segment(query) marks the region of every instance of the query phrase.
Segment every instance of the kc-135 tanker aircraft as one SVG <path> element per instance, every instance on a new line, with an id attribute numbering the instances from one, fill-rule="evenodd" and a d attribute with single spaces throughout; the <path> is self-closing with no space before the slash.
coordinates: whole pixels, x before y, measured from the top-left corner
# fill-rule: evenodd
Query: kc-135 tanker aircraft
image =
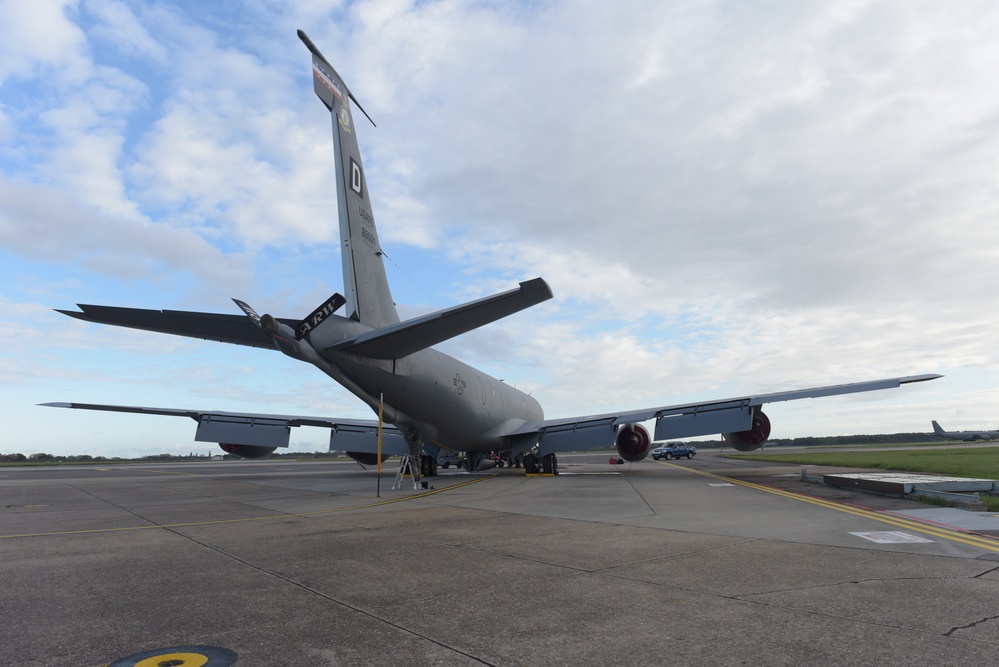
<path id="1" fill-rule="evenodd" d="M 546 419 L 538 400 L 452 357 L 432 349 L 434 345 L 547 300 L 554 295 L 541 277 L 521 283 L 517 289 L 401 322 L 391 295 L 358 143 L 353 107 L 368 116 L 333 67 L 301 30 L 298 35 L 311 52 L 314 91 L 331 112 L 342 261 L 344 295 L 336 294 L 302 320 L 259 315 L 247 304 L 234 298 L 243 315 L 79 305 L 80 311 L 58 311 L 85 321 L 277 350 L 317 367 L 381 415 L 384 433 L 382 455 L 422 456 L 423 471 L 431 470 L 441 448 L 465 453 L 465 466 L 472 471 L 490 468 L 494 450 L 512 458 L 527 454 L 541 457 L 546 469 L 554 468 L 556 452 L 615 447 L 621 459 L 634 463 L 649 455 L 652 439 L 640 422 L 653 421 L 656 441 L 722 433 L 731 447 L 744 452 L 759 448 L 770 437 L 770 421 L 760 408 L 766 403 L 878 390 L 933 379 L 940 375 L 918 375 L 572 418 Z M 47 406 L 186 417 L 197 421 L 195 441 L 218 442 L 224 451 L 256 459 L 288 445 L 291 426 L 313 426 L 331 428 L 330 449 L 344 451 L 363 464 L 377 460 L 379 421 L 75 403 L 48 403 Z"/>
<path id="2" fill-rule="evenodd" d="M 948 439 L 967 441 L 989 441 L 999 439 L 999 431 L 959 431 L 951 432 L 945 431 L 936 420 L 931 421 L 935 436 Z"/>

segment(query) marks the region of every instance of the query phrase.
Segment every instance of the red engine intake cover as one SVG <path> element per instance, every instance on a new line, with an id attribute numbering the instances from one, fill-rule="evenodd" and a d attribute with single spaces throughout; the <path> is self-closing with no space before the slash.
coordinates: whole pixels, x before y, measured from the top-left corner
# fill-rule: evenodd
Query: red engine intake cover
<path id="1" fill-rule="evenodd" d="M 647 430 L 639 424 L 628 424 L 621 427 L 615 438 L 615 445 L 620 457 L 628 462 L 635 462 L 643 460 L 650 452 L 651 439 Z"/>
<path id="2" fill-rule="evenodd" d="M 766 441 L 769 437 L 771 432 L 771 424 L 769 419 L 761 410 L 757 409 L 753 417 L 752 425 L 751 429 L 740 432 L 723 434 L 726 442 L 738 451 L 752 451 L 760 448 Z"/>

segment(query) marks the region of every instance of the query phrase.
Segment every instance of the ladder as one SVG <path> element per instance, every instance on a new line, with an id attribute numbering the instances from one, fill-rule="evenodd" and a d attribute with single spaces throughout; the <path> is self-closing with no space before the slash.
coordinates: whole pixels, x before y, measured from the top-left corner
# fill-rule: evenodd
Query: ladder
<path id="1" fill-rule="evenodd" d="M 403 477 L 408 475 L 412 478 L 414 490 L 421 490 L 424 488 L 421 483 L 419 475 L 419 468 L 413 465 L 410 455 L 405 455 L 401 457 L 399 472 L 392 487 L 392 491 L 401 489 Z"/>

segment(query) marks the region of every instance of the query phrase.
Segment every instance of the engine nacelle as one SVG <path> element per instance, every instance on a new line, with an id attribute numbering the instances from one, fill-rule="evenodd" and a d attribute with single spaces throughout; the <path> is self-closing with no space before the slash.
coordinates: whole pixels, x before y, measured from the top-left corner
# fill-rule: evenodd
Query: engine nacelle
<path id="1" fill-rule="evenodd" d="M 651 444 L 651 439 L 647 430 L 637 423 L 623 425 L 618 431 L 615 438 L 615 446 L 620 457 L 629 462 L 636 462 L 644 459 L 649 455 Z"/>
<path id="2" fill-rule="evenodd" d="M 254 459 L 264 458 L 275 451 L 276 447 L 266 447 L 253 445 L 249 445 L 225 443 L 219 443 L 220 448 L 227 453 L 235 455 L 243 458 Z"/>
<path id="3" fill-rule="evenodd" d="M 480 472 L 488 470 L 492 468 L 496 465 L 496 461 L 490 457 L 480 452 L 468 452 L 465 457 L 464 464 L 465 469 L 470 472 Z"/>
<path id="4" fill-rule="evenodd" d="M 345 452 L 348 456 L 362 465 L 375 466 L 378 464 L 378 453 L 356 452 L 347 451 Z M 383 454 L 381 459 L 384 463 L 389 457 L 389 455 Z"/>
<path id="5" fill-rule="evenodd" d="M 744 431 L 732 433 L 724 433 L 723 436 L 727 444 L 737 450 L 746 452 L 758 449 L 764 444 L 771 434 L 771 424 L 769 418 L 757 407 L 754 412 L 751 429 Z"/>

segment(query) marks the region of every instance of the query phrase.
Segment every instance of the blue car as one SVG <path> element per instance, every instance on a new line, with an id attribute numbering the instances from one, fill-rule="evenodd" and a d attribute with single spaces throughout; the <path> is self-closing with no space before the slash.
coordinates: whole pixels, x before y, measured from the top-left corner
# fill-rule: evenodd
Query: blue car
<path id="1" fill-rule="evenodd" d="M 652 451 L 653 460 L 683 458 L 692 459 L 696 453 L 696 448 L 692 445 L 686 445 L 682 443 L 668 443 L 664 446 L 656 448 Z"/>

